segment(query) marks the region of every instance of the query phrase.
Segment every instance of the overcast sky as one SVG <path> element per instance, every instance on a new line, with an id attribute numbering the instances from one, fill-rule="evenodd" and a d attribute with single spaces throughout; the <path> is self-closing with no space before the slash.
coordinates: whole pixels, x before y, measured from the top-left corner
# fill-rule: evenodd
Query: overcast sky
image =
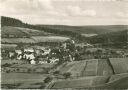
<path id="1" fill-rule="evenodd" d="M 128 25 L 128 4 L 127 0 L 104 0 L 63 0 L 0 0 L 0 14 L 4 16 L 8 16 L 12 17 L 17 18 L 25 22 L 33 24 L 51 24 L 70 25 Z"/>

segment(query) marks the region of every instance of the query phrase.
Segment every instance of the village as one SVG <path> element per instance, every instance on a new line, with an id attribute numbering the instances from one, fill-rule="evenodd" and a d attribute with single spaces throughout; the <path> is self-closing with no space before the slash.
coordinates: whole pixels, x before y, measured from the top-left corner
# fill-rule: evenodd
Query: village
<path id="1" fill-rule="evenodd" d="M 2 32 L 1 39 L 1 67 L 2 81 L 1 85 L 3 89 L 61 89 L 63 88 L 67 89 L 76 88 L 74 89 L 103 88 L 124 88 L 122 87 L 128 88 L 128 79 L 127 81 L 128 75 L 128 44 L 127 39 L 128 31 L 126 30 L 121 32 L 103 34 L 99 35 L 84 37 L 80 34 L 66 31 L 60 31 L 57 29 L 53 29 L 43 28 L 38 26 L 34 26 L 27 24 L 23 26 L 19 27 L 20 26 L 13 26 L 3 25 L 1 29 L 1 34 Z M 12 23 L 16 20 L 5 17 L 3 19 L 9 19 Z M 54 32 L 51 30 L 55 30 Z M 66 35 L 63 34 L 70 34 Z"/>
<path id="2" fill-rule="evenodd" d="M 59 43 L 58 46 L 53 48 L 52 46 L 52 42 L 50 46 L 50 43 L 49 42 L 49 46 L 29 46 L 27 45 L 23 47 L 18 47 L 18 46 L 14 44 L 10 45 L 6 44 L 2 44 L 2 59 L 6 59 L 5 58 L 12 60 L 17 60 L 22 61 L 27 64 L 34 64 L 51 63 L 55 63 L 62 59 L 64 61 L 68 61 L 72 62 L 73 61 L 77 61 L 89 59 L 96 59 L 113 58 L 123 58 L 128 57 L 128 55 L 127 51 L 119 50 L 113 50 L 105 49 L 98 47 L 94 47 L 96 46 L 87 43 L 85 44 L 86 43 L 75 44 L 75 41 L 73 40 L 67 39 L 66 41 L 62 42 L 56 42 Z M 56 43 L 55 41 L 54 43 Z"/>

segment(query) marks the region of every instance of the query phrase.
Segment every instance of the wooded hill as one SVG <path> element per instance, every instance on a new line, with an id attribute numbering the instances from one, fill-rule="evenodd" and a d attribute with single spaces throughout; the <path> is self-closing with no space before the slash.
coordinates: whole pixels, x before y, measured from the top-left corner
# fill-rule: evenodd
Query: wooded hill
<path id="1" fill-rule="evenodd" d="M 102 34 L 88 38 L 88 41 L 93 44 L 102 44 L 104 46 L 109 46 L 109 47 L 111 46 L 114 47 L 112 46 L 116 47 L 120 47 L 118 48 L 123 47 L 125 46 L 125 48 L 128 44 L 128 30 L 127 29 L 123 31 L 121 31 L 108 33 Z"/>
<path id="2" fill-rule="evenodd" d="M 101 44 L 106 44 L 111 43 L 116 44 L 121 43 L 126 44 L 128 35 L 127 31 L 128 29 L 128 25 L 115 25 L 99 26 L 74 26 L 58 25 L 35 25 L 24 23 L 20 20 L 8 17 L 6 17 L 2 16 L 1 19 L 1 27 L 7 26 L 20 27 L 24 28 L 28 28 L 32 30 L 36 30 L 43 31 L 45 33 L 51 33 L 55 35 L 63 36 L 67 36 L 72 38 L 78 41 L 79 42 L 88 42 L 94 44 L 100 43 Z M 98 34 L 97 36 L 89 37 L 85 37 L 80 34 L 85 34 L 83 33 L 88 34 Z"/>

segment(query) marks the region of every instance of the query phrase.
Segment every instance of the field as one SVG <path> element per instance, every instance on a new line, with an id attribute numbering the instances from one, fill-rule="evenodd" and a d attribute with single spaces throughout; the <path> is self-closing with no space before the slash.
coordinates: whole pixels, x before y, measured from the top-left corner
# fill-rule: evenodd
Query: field
<path id="1" fill-rule="evenodd" d="M 120 74 L 112 75 L 109 81 L 112 82 L 110 81 L 119 80 L 117 79 L 128 77 L 128 73 L 124 73 Z"/>
<path id="2" fill-rule="evenodd" d="M 102 59 L 104 60 L 100 59 L 102 60 L 98 60 L 98 64 L 97 75 L 102 76 L 106 75 L 104 76 L 108 75 L 111 76 L 109 75 L 113 75 L 113 69 L 110 65 L 110 64 L 107 59 Z"/>
<path id="3" fill-rule="evenodd" d="M 113 90 L 118 89 L 124 89 L 128 88 L 128 74 L 122 74 L 124 75 L 119 74 L 121 75 L 116 75 L 112 76 L 113 80 L 111 78 L 110 80 L 108 76 L 94 76 L 81 78 L 77 79 L 71 80 L 70 79 L 61 81 L 56 81 L 50 84 L 48 88 L 53 89 L 68 88 L 77 88 L 81 89 L 79 88 L 84 89 L 113 89 L 111 90 L 115 89 Z"/>
<path id="4" fill-rule="evenodd" d="M 90 76 L 108 76 L 113 75 L 113 69 L 110 64 L 112 63 L 110 63 L 105 59 L 92 59 L 90 60 L 77 61 L 66 63 L 64 64 L 66 65 L 63 65 L 57 69 L 60 70 L 61 73 L 69 72 L 73 75 L 71 76 L 83 76 L 81 77 Z M 115 68 L 114 69 L 115 71 Z"/>
<path id="5" fill-rule="evenodd" d="M 86 65 L 84 70 L 83 71 L 83 76 L 95 76 L 97 72 L 97 68 L 98 60 L 89 60 L 91 61 L 86 61 Z"/>
<path id="6" fill-rule="evenodd" d="M 128 78 L 127 74 L 123 75 L 115 75 L 114 77 L 118 76 L 118 78 L 115 78 L 115 81 L 113 77 L 113 81 L 111 78 L 110 81 L 108 83 L 101 85 L 96 86 L 92 87 L 95 88 L 100 89 L 98 88 L 103 89 L 101 88 L 106 89 L 118 89 L 116 90 L 121 89 L 127 89 L 128 87 Z M 112 81 L 111 82 L 111 80 L 112 80 Z"/>
<path id="7" fill-rule="evenodd" d="M 5 37 L 5 35 L 9 35 L 8 34 L 16 36 L 19 38 L 20 37 L 27 36 L 25 37 L 34 36 L 45 36 L 50 34 L 42 31 L 41 31 L 33 29 L 23 28 L 19 27 L 5 26 L 1 28 L 2 37 Z"/>
<path id="8" fill-rule="evenodd" d="M 68 37 L 56 36 L 33 36 L 35 37 L 30 37 L 34 40 L 36 40 L 34 41 L 38 43 L 41 42 L 63 42 L 69 39 Z"/>
<path id="9" fill-rule="evenodd" d="M 1 60 L 1 65 L 3 65 L 7 63 L 10 64 L 19 63 L 20 64 L 24 62 L 20 60 Z"/>
<path id="10" fill-rule="evenodd" d="M 1 64 L 2 66 L 2 72 L 7 72 L 5 73 L 9 72 L 13 73 L 11 72 L 16 72 L 20 73 L 18 72 L 22 73 L 20 72 L 25 73 L 31 73 L 29 72 L 34 73 L 38 73 L 45 74 L 43 73 L 47 74 L 46 73 L 48 74 L 49 69 L 55 66 L 54 65 L 54 64 L 49 63 L 43 64 L 39 64 L 33 65 L 24 63 L 24 61 L 18 60 L 2 60 Z"/>
<path id="11" fill-rule="evenodd" d="M 2 82 L 1 81 L 2 87 L 2 88 L 6 89 L 10 88 L 8 89 L 17 89 L 21 88 L 22 90 L 22 88 L 27 89 L 27 88 L 31 89 L 30 88 L 34 89 L 39 88 L 37 89 L 42 88 L 46 87 L 45 86 L 45 84 L 43 80 L 48 76 L 49 76 L 48 71 L 48 70 L 54 66 L 54 64 L 43 64 L 39 65 L 23 64 L 24 63 L 20 60 L 2 60 L 2 72 L 1 76 Z"/>
<path id="12" fill-rule="evenodd" d="M 35 41 L 33 39 L 29 38 L 2 38 L 1 42 L 4 43 L 14 44 L 23 43 L 35 43 Z"/>
<path id="13" fill-rule="evenodd" d="M 116 74 L 127 73 L 128 69 L 128 58 L 110 58 L 110 61 L 114 69 L 114 71 Z"/>
<path id="14" fill-rule="evenodd" d="M 72 76 L 80 76 L 82 71 L 84 68 L 86 64 L 86 61 L 73 61 L 75 62 L 70 62 L 66 64 L 61 66 L 59 69 L 61 73 L 70 72 L 71 72 Z"/>
<path id="15" fill-rule="evenodd" d="M 75 79 L 71 80 L 73 79 L 59 81 L 55 81 L 54 84 L 53 82 L 51 86 L 53 87 L 48 87 L 53 89 L 64 88 L 74 88 L 87 87 L 85 88 L 89 87 L 96 86 L 96 85 L 105 84 L 108 78 L 109 77 L 98 76 L 100 77 L 96 76 L 90 76 L 92 77 L 87 77 Z"/>
<path id="16" fill-rule="evenodd" d="M 21 32 L 21 30 L 17 28 L 9 26 L 6 26 L 1 28 L 1 33 L 2 37 L 4 37 L 9 34 L 12 35 L 17 35 L 18 37 L 27 36 L 28 38 L 29 34 L 27 33 Z"/>
<path id="17" fill-rule="evenodd" d="M 15 85 L 20 84 L 20 86 L 16 87 L 16 88 L 20 87 L 18 88 L 31 88 L 31 87 L 33 83 L 33 85 L 37 83 L 42 83 L 43 86 L 43 81 L 47 75 L 43 74 L 34 74 L 30 73 L 32 74 L 24 73 L 2 73 L 1 75 L 2 79 L 1 77 L 2 81 L 1 79 L 2 82 L 0 83 L 4 86 L 1 87 L 6 88 L 7 88 L 7 85 Z M 37 86 L 41 86 L 39 85 L 37 85 Z M 36 88 L 36 84 L 35 86 Z"/>

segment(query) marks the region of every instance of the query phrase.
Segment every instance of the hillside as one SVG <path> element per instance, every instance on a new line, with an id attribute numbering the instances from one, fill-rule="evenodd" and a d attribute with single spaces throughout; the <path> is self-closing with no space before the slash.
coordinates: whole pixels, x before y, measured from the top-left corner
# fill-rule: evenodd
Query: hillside
<path id="1" fill-rule="evenodd" d="M 117 43 L 124 43 L 122 44 L 121 45 L 121 46 L 125 43 L 123 42 L 127 42 L 127 35 L 128 25 L 115 25 L 99 26 L 74 26 L 58 25 L 33 25 L 25 23 L 24 23 L 21 21 L 17 19 L 6 17 L 2 16 L 1 20 L 1 24 L 2 28 L 6 26 L 8 26 L 17 27 L 18 31 L 20 29 L 22 33 L 26 33 L 33 36 L 34 35 L 38 36 L 42 35 L 46 35 L 50 33 L 51 35 L 51 33 L 55 35 L 70 37 L 74 39 L 79 42 L 88 42 L 93 44 L 97 44 L 98 43 L 108 45 L 108 43 L 112 43 L 116 45 L 118 44 Z M 94 34 L 96 36 L 93 36 Z M 85 36 L 90 36 L 88 37 L 87 37 Z M 119 45 L 120 47 L 120 44 L 117 45 Z M 21 29 L 22 27 L 22 31 Z M 89 37 L 91 36 L 93 37 Z M 14 31 L 15 33 L 15 30 Z"/>
<path id="2" fill-rule="evenodd" d="M 74 26 L 58 25 L 33 25 L 25 23 L 24 23 L 21 21 L 20 20 L 8 17 L 6 17 L 2 16 L 1 19 L 1 25 L 2 27 L 5 26 L 21 27 L 32 29 L 34 29 L 42 31 L 49 33 L 52 33 L 58 35 L 65 36 L 69 36 L 75 38 L 79 40 L 83 40 L 83 38 L 85 39 L 87 38 L 82 35 L 84 34 L 103 34 L 112 32 L 121 31 L 128 29 L 128 25 L 112 25 L 102 26 L 104 25 L 100 26 L 99 25 L 97 26 Z"/>
<path id="3" fill-rule="evenodd" d="M 78 40 L 81 40 L 82 39 L 80 34 L 77 33 L 72 31 L 64 31 L 66 30 L 62 31 L 58 30 L 59 29 L 54 29 L 46 27 L 42 27 L 37 25 L 33 25 L 25 23 L 24 23 L 21 21 L 20 20 L 8 17 L 2 16 L 1 19 L 1 25 L 2 27 L 6 26 L 19 27 L 25 28 L 34 29 L 41 31 L 43 31 L 47 33 L 51 33 L 55 35 L 63 36 L 67 36 L 72 37 Z"/>
<path id="4" fill-rule="evenodd" d="M 106 46 L 110 45 L 109 46 L 119 47 L 127 45 L 128 39 L 128 28 L 127 30 L 115 32 L 107 33 L 95 36 L 88 38 L 88 40 L 89 42 L 95 44 L 99 44 L 97 43 L 104 45 L 104 46 L 108 45 Z"/>
<path id="5" fill-rule="evenodd" d="M 99 26 L 101 25 L 93 26 L 94 25 L 88 26 L 73 26 L 59 25 L 37 25 L 45 28 L 57 29 L 61 31 L 66 30 L 67 31 L 71 31 L 79 33 L 80 33 L 84 34 L 82 33 L 89 34 L 102 34 L 112 32 L 121 31 L 127 29 L 128 29 L 128 26 L 126 25 L 111 25 L 103 26 L 105 25 Z"/>
<path id="6" fill-rule="evenodd" d="M 128 29 L 128 25 L 105 25 L 107 26 L 103 25 L 98 25 L 82 26 L 75 26 L 59 25 L 32 25 L 25 23 L 20 20 L 14 18 L 6 17 L 2 16 L 1 19 L 1 24 L 2 28 L 4 26 L 14 26 L 23 27 L 34 28 L 38 28 L 38 30 L 48 29 L 44 31 L 50 32 L 49 31 L 49 29 L 52 30 L 51 33 L 52 31 L 56 32 L 56 30 L 59 31 L 68 31 L 82 34 L 86 33 L 84 34 L 101 34 L 111 32 L 121 31 L 127 29 Z"/>
<path id="7" fill-rule="evenodd" d="M 14 37 L 18 37 L 19 38 L 24 37 L 37 36 L 43 36 L 50 35 L 50 33 L 48 33 L 41 31 L 33 29 L 25 28 L 17 27 L 7 26 L 3 26 L 1 29 L 2 38 L 11 37 L 9 36 Z"/>

